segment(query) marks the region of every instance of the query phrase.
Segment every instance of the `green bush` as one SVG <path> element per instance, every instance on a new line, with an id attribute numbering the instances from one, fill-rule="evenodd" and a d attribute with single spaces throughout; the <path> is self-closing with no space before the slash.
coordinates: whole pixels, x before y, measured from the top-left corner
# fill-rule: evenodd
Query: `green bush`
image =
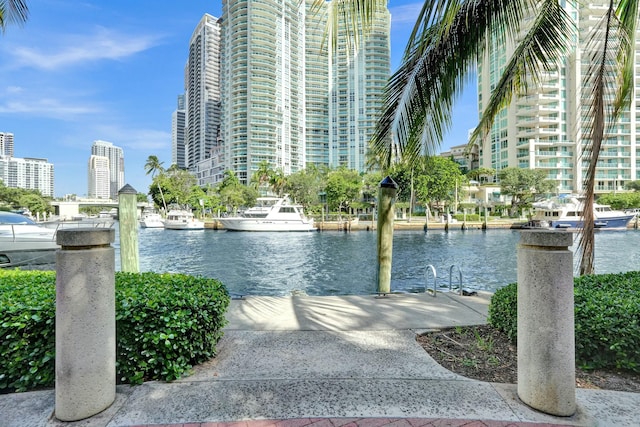
<path id="1" fill-rule="evenodd" d="M 640 339 L 640 271 L 627 273 L 585 276 L 574 279 L 576 362 L 583 369 L 623 369 L 640 373 L 640 350 L 638 346 Z M 489 309 L 489 324 L 506 333 L 514 343 L 517 338 L 517 284 L 513 283 L 496 291 L 492 297 Z"/>
<path id="2" fill-rule="evenodd" d="M 492 326 L 504 332 L 512 342 L 516 342 L 517 338 L 517 283 L 512 283 L 497 290 L 492 296 L 488 310 L 488 323 Z"/>
<path id="3" fill-rule="evenodd" d="M 476 214 L 456 214 L 452 216 L 455 219 L 459 222 L 462 222 L 466 220 L 468 222 L 478 222 L 482 221 L 480 215 Z"/>
<path id="4" fill-rule="evenodd" d="M 152 379 L 171 381 L 179 377 L 194 365 L 212 357 L 226 321 L 224 314 L 230 301 L 226 288 L 217 280 L 178 274 L 143 273 L 139 274 L 117 272 L 115 277 L 116 307 L 116 329 L 117 375 L 120 382 L 133 384 Z M 1 270 L 0 275 L 0 311 L 2 318 L 0 325 L 0 391 L 23 391 L 39 387 L 50 387 L 54 384 L 55 354 L 55 272 Z"/>

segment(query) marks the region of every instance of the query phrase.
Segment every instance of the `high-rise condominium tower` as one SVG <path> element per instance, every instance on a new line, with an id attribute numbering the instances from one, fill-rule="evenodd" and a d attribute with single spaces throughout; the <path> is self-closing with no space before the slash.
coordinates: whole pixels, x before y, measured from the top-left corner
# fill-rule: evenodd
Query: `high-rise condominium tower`
<path id="1" fill-rule="evenodd" d="M 190 40 L 189 55 L 185 70 L 186 131 L 185 136 L 185 166 L 195 172 L 197 168 L 198 162 L 210 157 L 212 149 L 217 145 L 220 123 L 220 20 L 206 13 L 196 27 Z"/>
<path id="2" fill-rule="evenodd" d="M 89 198 L 110 199 L 110 177 L 109 158 L 104 156 L 91 155 L 88 164 L 88 192 L 87 194 Z"/>
<path id="3" fill-rule="evenodd" d="M 373 134 L 382 106 L 384 89 L 390 74 L 390 13 L 386 10 L 376 15 L 371 32 L 367 37 L 361 38 L 357 46 L 354 41 L 347 37 L 345 27 L 339 28 L 339 33 L 337 51 L 329 55 L 329 149 L 328 153 L 330 166 L 337 167 L 341 166 L 360 171 L 365 171 L 369 140 Z"/>
<path id="4" fill-rule="evenodd" d="M 0 181 L 7 187 L 39 190 L 42 195 L 52 197 L 54 196 L 54 165 L 45 159 L 39 158 L 21 158 L 13 157 L 14 153 L 14 135 L 11 133 L 0 132 Z"/>
<path id="5" fill-rule="evenodd" d="M 223 34 L 222 89 L 225 94 L 222 101 L 223 115 L 222 134 L 225 164 L 244 183 L 249 181 L 261 162 L 266 161 L 273 168 L 279 168 L 287 175 L 305 168 L 304 73 L 305 67 L 305 3 L 297 0 L 223 0 Z"/>
<path id="6" fill-rule="evenodd" d="M 593 28 L 606 10 L 605 3 L 599 0 L 588 4 L 566 2 L 564 8 L 575 21 L 579 36 L 563 66 L 545 73 L 541 88 L 532 83 L 526 95 L 515 97 L 509 106 L 501 112 L 480 151 L 480 166 L 499 170 L 508 167 L 515 167 L 547 170 L 549 180 L 555 180 L 557 193 L 578 193 L 582 191 L 588 159 L 581 159 L 583 147 L 588 141 L 587 121 L 585 115 L 590 104 L 591 88 L 583 86 L 583 80 L 589 66 L 590 59 L 582 54 Z M 625 182 L 639 179 L 640 155 L 637 128 L 640 117 L 635 114 L 640 87 L 640 80 L 635 79 L 635 97 L 629 110 L 624 111 L 619 122 L 605 137 L 596 174 L 596 192 L 608 192 L 622 189 Z M 479 111 L 482 111 L 490 97 L 490 91 L 496 84 L 514 48 L 510 43 L 506 45 L 493 41 L 478 69 Z M 636 63 L 636 76 L 640 66 Z M 640 51 L 636 47 L 636 56 Z"/>
<path id="7" fill-rule="evenodd" d="M 185 152 L 185 133 L 186 129 L 185 126 L 186 112 L 185 105 L 185 95 L 179 95 L 177 101 L 177 107 L 172 116 L 172 163 L 182 169 L 186 169 Z"/>
<path id="8" fill-rule="evenodd" d="M 118 192 L 124 185 L 124 157 L 122 148 L 115 146 L 110 142 L 97 140 L 92 144 L 91 155 L 105 157 L 108 159 L 109 173 L 109 197 L 112 199 L 117 200 Z"/>

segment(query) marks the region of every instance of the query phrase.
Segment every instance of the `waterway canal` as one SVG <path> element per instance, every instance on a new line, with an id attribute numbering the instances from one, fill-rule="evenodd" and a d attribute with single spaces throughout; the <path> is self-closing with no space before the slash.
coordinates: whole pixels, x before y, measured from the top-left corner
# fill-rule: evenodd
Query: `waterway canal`
<path id="1" fill-rule="evenodd" d="M 140 271 L 175 272 L 216 278 L 222 281 L 232 293 L 246 295 L 288 295 L 298 292 L 310 295 L 360 295 L 374 293 L 377 287 L 376 270 L 376 233 L 370 232 L 250 233 L 207 230 L 201 231 L 184 231 L 157 229 L 139 229 Z M 455 231 L 431 230 L 426 233 L 418 231 L 396 231 L 394 235 L 392 282 L 392 291 L 424 292 L 427 266 L 432 264 L 437 272 L 438 286 L 448 287 L 450 266 L 455 265 L 454 286 L 458 283 L 458 266 L 462 272 L 464 288 L 493 291 L 516 280 L 516 248 L 520 232 L 512 230 L 479 230 Z M 640 230 L 596 233 L 596 271 L 600 274 L 640 269 Z M 119 252 L 116 251 L 116 265 L 119 270 Z"/>

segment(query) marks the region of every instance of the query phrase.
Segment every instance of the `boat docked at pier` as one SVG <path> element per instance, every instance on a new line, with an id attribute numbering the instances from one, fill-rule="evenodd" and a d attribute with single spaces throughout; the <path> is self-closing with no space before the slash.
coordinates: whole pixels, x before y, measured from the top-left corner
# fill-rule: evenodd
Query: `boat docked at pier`
<path id="1" fill-rule="evenodd" d="M 532 219 L 524 228 L 578 229 L 583 227 L 583 209 L 584 203 L 581 197 L 575 196 L 567 196 L 563 197 L 557 197 L 540 202 L 533 203 L 534 215 Z M 635 216 L 634 214 L 612 209 L 609 205 L 594 203 L 593 207 L 594 211 L 594 224 L 596 229 L 619 230 L 623 230 L 627 228 L 629 223 Z"/>
<path id="2" fill-rule="evenodd" d="M 170 210 L 167 214 L 164 224 L 164 229 L 183 230 L 204 230 L 204 222 L 196 218 L 195 217 L 192 212 L 184 210 Z"/>
<path id="3" fill-rule="evenodd" d="M 0 212 L 0 267 L 38 268 L 39 265 L 55 265 L 55 252 L 59 247 L 56 242 L 56 229 L 47 228 L 20 214 L 8 212 Z"/>
<path id="4" fill-rule="evenodd" d="M 164 228 L 165 226 L 164 220 L 160 214 L 156 212 L 148 212 L 143 214 L 140 220 L 140 226 L 143 228 Z"/>
<path id="5" fill-rule="evenodd" d="M 290 198 L 286 195 L 283 197 L 263 197 L 257 198 L 256 206 L 249 208 L 236 217 L 225 217 L 217 219 L 224 229 L 234 231 L 312 231 L 316 229 L 314 225 L 314 220 L 305 216 L 301 205 L 291 203 Z"/>

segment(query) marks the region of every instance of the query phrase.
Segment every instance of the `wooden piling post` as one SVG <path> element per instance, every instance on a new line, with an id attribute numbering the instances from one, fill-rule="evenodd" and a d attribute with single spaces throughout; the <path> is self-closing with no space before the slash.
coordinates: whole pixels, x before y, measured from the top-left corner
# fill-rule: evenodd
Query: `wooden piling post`
<path id="1" fill-rule="evenodd" d="M 398 185 L 388 176 L 380 182 L 378 196 L 377 246 L 378 258 L 378 293 L 390 293 L 392 259 L 393 234 L 394 222 L 394 211 L 395 199 L 398 187 Z"/>
<path id="2" fill-rule="evenodd" d="M 120 245 L 121 269 L 124 272 L 138 273 L 140 271 L 139 266 L 138 233 L 137 204 L 137 193 L 135 189 L 127 184 L 119 192 L 119 223 Z"/>

